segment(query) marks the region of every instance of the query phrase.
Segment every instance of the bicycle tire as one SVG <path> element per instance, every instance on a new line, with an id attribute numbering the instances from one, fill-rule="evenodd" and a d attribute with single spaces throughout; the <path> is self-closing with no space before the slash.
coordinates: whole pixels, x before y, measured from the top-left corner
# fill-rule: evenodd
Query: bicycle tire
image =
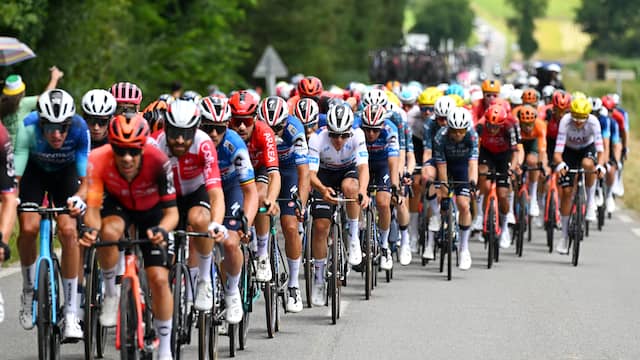
<path id="1" fill-rule="evenodd" d="M 338 257 L 338 239 L 340 230 L 337 224 L 333 224 L 332 227 L 333 230 L 331 235 L 333 238 L 330 246 L 331 256 L 331 274 L 329 283 L 331 291 L 331 316 L 332 324 L 336 325 L 338 317 L 339 287 L 338 283 L 340 282 L 338 270 L 339 266 L 339 262 L 341 261 Z"/>
<path id="2" fill-rule="evenodd" d="M 46 261 L 41 261 L 40 263 L 38 275 L 38 288 L 36 293 L 37 305 L 37 312 L 36 322 L 38 337 L 38 356 L 39 360 L 48 360 L 53 358 L 56 356 L 52 352 L 51 342 L 53 335 L 53 326 L 51 316 L 51 304 L 49 276 L 49 263 Z"/>
<path id="3" fill-rule="evenodd" d="M 452 258 L 453 244 L 453 240 L 455 236 L 455 232 L 456 230 L 454 225 L 455 217 L 453 213 L 453 207 L 454 205 L 451 200 L 447 214 L 447 239 L 446 243 L 447 251 L 447 280 L 451 282 L 452 276 Z"/>
<path id="4" fill-rule="evenodd" d="M 277 300 L 278 295 L 277 282 L 278 274 L 274 272 L 274 262 L 278 260 L 271 255 L 275 254 L 275 248 L 274 239 L 270 234 L 269 239 L 269 248 L 270 264 L 272 272 L 272 279 L 264 284 L 265 292 L 264 291 L 265 299 L 265 309 L 268 338 L 273 338 L 276 332 Z"/>
<path id="5" fill-rule="evenodd" d="M 494 208 L 494 201 L 492 198 L 489 203 L 489 209 L 487 219 L 485 220 L 487 223 L 487 232 L 485 241 L 487 242 L 487 254 L 488 252 L 487 268 L 491 269 L 493 265 L 494 255 L 494 247 L 496 247 L 496 239 L 495 218 L 496 216 Z"/>
<path id="6" fill-rule="evenodd" d="M 547 221 L 545 222 L 546 240 L 547 240 L 548 252 L 551 253 L 553 252 L 554 239 L 554 235 L 556 224 L 556 211 L 555 190 L 551 190 L 547 196 L 550 196 L 547 217 Z"/>
<path id="7" fill-rule="evenodd" d="M 603 225 L 604 227 L 606 209 L 605 206 L 599 206 L 597 209 L 597 227 L 599 231 L 602 231 Z"/>
<path id="8" fill-rule="evenodd" d="M 250 256 L 247 248 L 245 247 L 244 252 L 244 257 L 243 265 L 241 269 L 241 284 L 240 289 L 241 299 L 243 303 L 243 316 L 241 321 L 238 325 L 239 343 L 239 349 L 244 351 L 247 343 L 251 309 L 251 303 L 253 300 L 253 294 L 251 290 L 253 283 L 250 266 Z"/>
<path id="9" fill-rule="evenodd" d="M 518 216 L 517 220 L 518 222 L 517 227 L 516 248 L 516 254 L 518 257 L 522 257 L 523 249 L 524 238 L 526 217 L 527 216 L 526 211 L 526 196 L 519 196 L 518 203 Z"/>
<path id="10" fill-rule="evenodd" d="M 440 252 L 439 261 L 439 272 L 442 273 L 444 272 L 444 264 L 446 252 L 445 246 L 446 236 L 446 232 L 444 228 L 444 222 L 442 222 L 441 225 L 440 229 L 437 233 L 439 237 L 438 241 L 434 241 Z"/>
<path id="11" fill-rule="evenodd" d="M 576 198 L 576 207 L 574 227 L 575 229 L 573 245 L 572 258 L 572 263 L 574 267 L 578 265 L 579 259 L 580 248 L 580 244 L 582 240 L 582 227 L 584 223 L 586 227 L 584 219 L 584 201 L 583 197 L 584 195 L 581 187 L 579 187 L 577 191 Z"/>
<path id="12" fill-rule="evenodd" d="M 123 278 L 121 284 L 121 291 L 119 307 L 119 313 L 120 319 L 119 323 L 120 355 L 121 360 L 131 360 L 138 359 L 139 355 L 137 343 L 137 325 L 138 321 L 134 301 L 133 291 L 132 287 L 131 280 L 127 278 Z"/>
<path id="13" fill-rule="evenodd" d="M 196 325 L 198 329 L 198 360 L 210 360 L 214 358 L 211 352 L 214 348 L 210 344 L 209 340 L 212 336 L 212 325 L 213 321 L 211 318 L 211 314 L 214 312 L 204 311 L 198 311 L 197 321 Z"/>
<path id="14" fill-rule="evenodd" d="M 366 210 L 366 233 L 364 237 L 363 251 L 365 264 L 365 299 L 369 300 L 371 296 L 371 292 L 373 287 L 372 270 L 372 264 L 373 262 L 372 257 L 373 255 L 371 246 L 373 239 L 372 240 L 374 228 L 372 210 Z"/>
<path id="15" fill-rule="evenodd" d="M 179 360 L 181 357 L 181 347 L 186 343 L 187 338 L 186 334 L 190 329 L 188 322 L 189 313 L 191 309 L 186 308 L 187 300 L 186 282 L 191 280 L 188 276 L 188 271 L 185 271 L 184 264 L 176 264 L 173 270 L 173 276 L 170 280 L 171 289 L 173 296 L 173 322 L 171 338 L 171 348 L 174 359 Z"/>
<path id="16" fill-rule="evenodd" d="M 229 353 L 232 358 L 236 356 L 238 348 L 237 346 L 239 334 L 239 330 L 237 324 L 228 324 L 228 328 L 227 328 L 229 339 Z"/>
<path id="17" fill-rule="evenodd" d="M 305 284 L 306 296 L 307 308 L 312 308 L 312 298 L 311 300 L 312 292 L 313 280 L 314 276 L 313 274 L 314 268 L 312 260 L 311 251 L 312 222 L 308 221 L 305 227 L 305 238 L 304 255 L 303 259 L 304 263 L 303 269 L 304 269 Z M 308 216 L 309 220 L 310 220 L 310 216 Z"/>
<path id="18" fill-rule="evenodd" d="M 532 216 L 528 215 L 527 218 L 527 222 L 526 226 L 527 230 L 527 242 L 531 242 L 532 240 L 532 224 L 533 224 L 532 220 Z"/>
<path id="19" fill-rule="evenodd" d="M 102 294 L 98 291 L 101 287 L 101 278 L 95 248 L 88 251 L 86 262 L 89 267 L 85 280 L 84 295 L 85 301 L 84 324 L 84 341 L 85 359 L 91 360 L 103 357 L 106 345 L 107 329 L 100 324 L 99 317 L 102 301 Z"/>

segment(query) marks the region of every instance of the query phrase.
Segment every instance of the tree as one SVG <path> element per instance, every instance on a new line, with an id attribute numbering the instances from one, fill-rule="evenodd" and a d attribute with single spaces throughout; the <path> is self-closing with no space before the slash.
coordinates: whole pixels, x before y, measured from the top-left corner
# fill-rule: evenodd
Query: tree
<path id="1" fill-rule="evenodd" d="M 538 50 L 538 44 L 533 35 L 535 31 L 535 18 L 545 16 L 548 0 L 507 0 L 515 11 L 516 15 L 508 19 L 509 26 L 515 29 L 518 37 L 518 41 L 521 51 L 526 59 L 528 59 Z"/>
<path id="2" fill-rule="evenodd" d="M 589 48 L 594 51 L 610 53 L 614 53 L 625 56 L 636 56 L 640 55 L 640 17 L 638 10 L 640 6 L 640 1 L 636 0 L 623 1 L 619 0 L 600 0 L 598 1 L 583 1 L 581 6 L 576 13 L 576 20 L 582 27 L 583 31 L 591 35 L 592 40 Z"/>
<path id="3" fill-rule="evenodd" d="M 427 33 L 430 37 L 430 42 L 432 46 L 437 48 L 441 42 L 449 39 L 453 39 L 454 43 L 459 44 L 465 43 L 471 34 L 474 16 L 475 16 L 468 0 L 455 0 L 443 1 L 431 0 L 416 14 L 417 21 L 416 25 L 411 29 L 411 32 L 422 33 Z"/>

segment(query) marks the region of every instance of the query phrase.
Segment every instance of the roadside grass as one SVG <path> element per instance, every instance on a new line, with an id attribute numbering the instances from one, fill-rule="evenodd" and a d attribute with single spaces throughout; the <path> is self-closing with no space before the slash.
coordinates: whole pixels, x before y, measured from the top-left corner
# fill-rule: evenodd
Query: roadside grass
<path id="1" fill-rule="evenodd" d="M 553 18 L 547 18 L 536 20 L 536 29 L 534 35 L 539 44 L 539 48 L 534 57 L 538 59 L 553 60 L 558 60 L 564 62 L 571 62 L 579 60 L 589 43 L 590 39 L 588 35 L 582 32 L 580 28 L 572 20 Z"/>

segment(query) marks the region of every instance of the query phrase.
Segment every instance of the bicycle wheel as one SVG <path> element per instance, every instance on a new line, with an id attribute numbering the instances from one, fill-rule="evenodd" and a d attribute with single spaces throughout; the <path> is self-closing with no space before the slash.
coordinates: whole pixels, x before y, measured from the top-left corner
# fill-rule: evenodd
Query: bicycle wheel
<path id="1" fill-rule="evenodd" d="M 371 291 L 373 287 L 372 268 L 372 256 L 373 256 L 371 247 L 373 235 L 374 228 L 373 215 L 371 210 L 366 210 L 366 228 L 365 235 L 363 238 L 363 259 L 365 266 L 364 272 L 365 278 L 365 299 L 369 300 L 371 296 Z"/>
<path id="2" fill-rule="evenodd" d="M 173 277 L 170 277 L 170 283 L 173 296 L 173 322 L 171 338 L 171 348 L 174 359 L 179 360 L 181 356 L 181 346 L 186 343 L 187 333 L 190 329 L 188 322 L 189 311 L 192 310 L 187 308 L 187 297 L 186 282 L 191 280 L 188 277 L 188 271 L 185 271 L 183 264 L 176 264 L 172 272 Z"/>
<path id="3" fill-rule="evenodd" d="M 230 357 L 235 357 L 238 348 L 237 343 L 238 345 L 239 332 L 238 325 L 236 324 L 228 324 L 228 328 L 227 328 L 229 339 L 229 351 Z"/>
<path id="4" fill-rule="evenodd" d="M 131 280 L 127 278 L 123 278 L 121 284 L 121 291 L 119 307 L 119 332 L 120 356 L 121 360 L 130 360 L 139 358 L 137 339 L 137 325 L 138 321 L 134 301 L 133 291 L 132 287 Z"/>
<path id="5" fill-rule="evenodd" d="M 304 254 L 303 260 L 304 266 L 303 265 L 305 281 L 306 297 L 307 307 L 310 308 L 312 307 L 311 297 L 312 293 L 313 277 L 313 268 L 314 270 L 311 254 L 311 247 L 312 225 L 310 215 L 308 215 L 308 221 L 305 222 L 305 229 Z"/>
<path id="6" fill-rule="evenodd" d="M 41 260 L 38 275 L 38 287 L 36 295 L 37 303 L 37 314 L 36 323 L 38 334 L 38 356 L 40 360 L 44 360 L 55 359 L 54 347 L 51 346 L 55 336 L 53 333 L 52 312 L 51 314 L 52 303 L 49 278 L 49 263 Z"/>
<path id="7" fill-rule="evenodd" d="M 546 195 L 550 197 L 549 200 L 549 205 L 547 211 L 545 225 L 546 236 L 548 249 L 549 253 L 553 253 L 554 233 L 556 225 L 556 211 L 555 190 L 552 190 Z"/>
<path id="8" fill-rule="evenodd" d="M 198 360 L 211 360 L 217 358 L 217 327 L 214 323 L 213 316 L 212 314 L 215 314 L 215 311 L 198 311 L 197 319 L 198 337 Z"/>
<path id="9" fill-rule="evenodd" d="M 522 257 L 523 249 L 524 236 L 527 216 L 526 211 L 527 202 L 526 197 L 523 195 L 519 197 L 518 201 L 517 226 L 516 249 L 516 254 L 518 257 Z"/>
<path id="10" fill-rule="evenodd" d="M 85 261 L 86 261 L 87 270 L 85 273 L 85 278 L 84 297 L 85 301 L 84 324 L 84 341 L 85 359 L 91 360 L 103 357 L 106 344 L 106 336 L 107 329 L 101 326 L 99 319 L 99 315 L 102 302 L 101 279 L 100 270 L 98 266 L 97 258 L 95 249 L 92 249 L 87 252 Z"/>
<path id="11" fill-rule="evenodd" d="M 496 238 L 495 219 L 496 215 L 494 209 L 494 201 L 492 198 L 489 203 L 489 209 L 488 218 L 485 220 L 487 225 L 487 233 L 485 236 L 485 240 L 487 243 L 488 258 L 487 263 L 487 268 L 491 269 L 493 265 L 494 255 L 496 244 L 497 239 Z"/>
<path id="12" fill-rule="evenodd" d="M 583 236 L 583 227 L 585 223 L 584 218 L 584 212 L 583 205 L 584 201 L 583 196 L 583 192 L 580 188 L 577 190 L 576 201 L 576 207 L 574 226 L 574 236 L 572 256 L 572 262 L 573 266 L 577 266 L 579 260 L 580 246 Z"/>
<path id="13" fill-rule="evenodd" d="M 332 227 L 332 231 L 330 235 L 332 239 L 330 247 L 331 261 L 330 269 L 331 273 L 329 279 L 329 286 L 331 294 L 331 309 L 332 325 L 337 323 L 339 308 L 339 284 L 341 281 L 339 277 L 339 264 L 341 261 L 338 256 L 338 246 L 341 246 L 338 242 L 339 232 L 340 230 L 338 225 L 334 224 Z"/>
<path id="14" fill-rule="evenodd" d="M 253 284 L 250 265 L 250 255 L 248 252 L 248 248 L 244 247 L 244 258 L 243 265 L 241 269 L 241 276 L 240 293 L 243 306 L 243 317 L 241 321 L 238 325 L 239 343 L 239 349 L 243 351 L 246 347 L 248 337 L 248 333 L 251 309 L 253 298 L 253 292 L 251 291 Z"/>
<path id="15" fill-rule="evenodd" d="M 453 241 L 456 231 L 454 221 L 455 221 L 455 217 L 453 212 L 453 208 L 454 204 L 450 202 L 449 207 L 446 215 L 447 219 L 446 218 L 447 226 L 447 239 L 446 243 L 447 251 L 447 280 L 450 281 L 452 277 L 452 261 Z"/>
<path id="16" fill-rule="evenodd" d="M 602 206 L 598 206 L 597 211 L 597 227 L 599 231 L 602 231 L 602 229 L 604 225 L 605 220 L 606 208 L 603 204 Z"/>
<path id="17" fill-rule="evenodd" d="M 446 235 L 447 237 L 446 231 L 444 227 L 444 222 L 443 222 L 440 229 L 437 233 L 438 239 L 434 242 L 438 248 L 440 252 L 439 261 L 439 271 L 440 273 L 444 272 L 444 264 L 446 253 Z"/>

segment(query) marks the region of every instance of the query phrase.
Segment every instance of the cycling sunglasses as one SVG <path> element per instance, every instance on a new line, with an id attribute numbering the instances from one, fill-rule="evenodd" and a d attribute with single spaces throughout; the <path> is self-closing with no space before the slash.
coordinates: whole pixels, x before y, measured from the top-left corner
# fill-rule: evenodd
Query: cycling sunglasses
<path id="1" fill-rule="evenodd" d="M 226 124 L 208 124 L 201 123 L 200 125 L 200 129 L 208 134 L 211 134 L 215 130 L 217 134 L 224 134 L 227 129 L 227 128 Z"/>
<path id="2" fill-rule="evenodd" d="M 317 125 L 318 121 L 316 121 L 318 120 L 307 123 L 303 125 L 305 129 L 309 129 L 315 127 L 313 126 Z"/>
<path id="3" fill-rule="evenodd" d="M 142 148 L 136 148 L 120 147 L 112 144 L 112 149 L 115 155 L 119 157 L 123 157 L 127 155 L 128 154 L 133 157 L 140 155 L 142 151 Z"/>
<path id="4" fill-rule="evenodd" d="M 434 111 L 434 107 L 432 106 L 424 106 L 419 108 L 422 113 L 433 113 Z"/>
<path id="5" fill-rule="evenodd" d="M 245 127 L 250 127 L 254 124 L 254 120 L 255 121 L 253 116 L 249 116 L 245 117 L 232 117 L 229 124 L 232 128 L 235 128 L 240 127 L 241 124 L 244 124 Z"/>
<path id="6" fill-rule="evenodd" d="M 328 134 L 330 138 L 336 139 L 337 138 L 347 139 L 351 137 L 353 133 L 349 132 L 343 133 L 329 132 Z"/>
<path id="7" fill-rule="evenodd" d="M 272 129 L 274 133 L 278 133 L 284 129 L 284 124 L 279 124 L 279 125 L 271 127 L 271 129 Z"/>
<path id="8" fill-rule="evenodd" d="M 376 134 L 381 132 L 381 128 L 370 127 L 362 126 L 363 131 L 368 132 L 376 133 Z"/>
<path id="9" fill-rule="evenodd" d="M 111 118 L 107 117 L 90 116 L 86 116 L 85 119 L 86 123 L 91 127 L 98 125 L 99 127 L 103 127 L 107 126 Z"/>
<path id="10" fill-rule="evenodd" d="M 179 128 L 170 126 L 166 126 L 164 130 L 166 134 L 167 138 L 173 139 L 177 139 L 181 136 L 185 141 L 192 140 L 195 136 L 197 128 L 196 127 L 188 128 Z"/>
<path id="11" fill-rule="evenodd" d="M 70 125 L 69 123 L 61 123 L 63 124 L 55 123 L 44 123 L 42 126 L 43 131 L 46 133 L 55 133 L 53 132 L 58 131 L 62 134 L 67 133 L 69 129 Z"/>

